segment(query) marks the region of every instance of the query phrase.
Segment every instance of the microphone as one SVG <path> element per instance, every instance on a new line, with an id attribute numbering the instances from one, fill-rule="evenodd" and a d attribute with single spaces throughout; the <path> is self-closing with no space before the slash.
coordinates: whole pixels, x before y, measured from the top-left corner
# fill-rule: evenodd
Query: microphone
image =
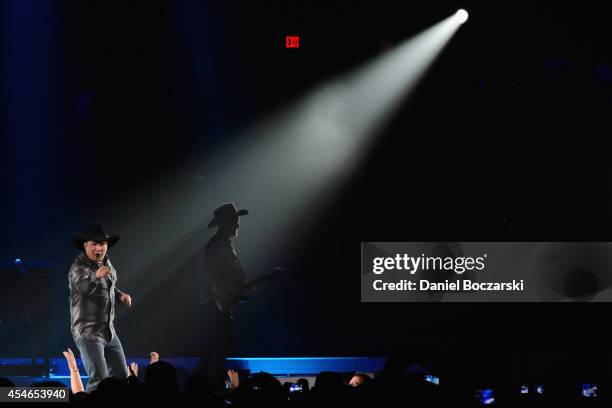
<path id="1" fill-rule="evenodd" d="M 97 269 L 101 268 L 102 266 L 106 266 L 108 258 L 108 257 L 106 254 L 102 259 L 98 259 L 95 261 L 98 268 L 97 268 L 95 272 L 97 272 Z M 105 277 L 105 279 L 109 280 L 108 273 Z"/>
<path id="2" fill-rule="evenodd" d="M 102 267 L 104 264 L 105 259 L 103 258 L 100 259 L 98 256 L 95 262 L 97 266 L 98 269 Z"/>

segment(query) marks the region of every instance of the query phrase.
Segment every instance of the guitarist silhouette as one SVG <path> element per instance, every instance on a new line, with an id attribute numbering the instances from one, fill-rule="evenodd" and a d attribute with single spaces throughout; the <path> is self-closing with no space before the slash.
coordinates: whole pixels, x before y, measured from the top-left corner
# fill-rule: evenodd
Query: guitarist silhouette
<path id="1" fill-rule="evenodd" d="M 207 379 L 214 388 L 223 389 L 225 382 L 225 360 L 229 353 L 233 339 L 231 322 L 233 318 L 231 312 L 232 307 L 239 301 L 246 298 L 256 290 L 256 286 L 245 286 L 245 275 L 231 240 L 236 239 L 239 226 L 239 217 L 250 213 L 246 210 L 237 210 L 233 203 L 227 203 L 222 205 L 215 210 L 213 220 L 208 224 L 208 228 L 217 227 L 216 232 L 205 247 L 204 260 L 204 275 L 201 300 L 204 309 L 203 318 L 203 341 L 200 345 L 201 349 L 201 358 L 196 371 Z"/>
<path id="2" fill-rule="evenodd" d="M 225 382 L 225 361 L 231 348 L 233 340 L 232 319 L 232 308 L 238 303 L 244 300 L 257 291 L 259 284 L 278 277 L 286 275 L 287 269 L 282 267 L 276 267 L 274 272 L 249 282 L 245 284 L 245 275 L 231 240 L 238 236 L 239 217 L 250 213 L 246 210 L 237 210 L 233 203 L 227 203 L 222 205 L 215 210 L 213 220 L 208 224 L 208 228 L 217 227 L 217 231 L 209 241 L 205 248 L 203 283 L 200 300 L 203 307 L 201 342 L 199 344 L 200 361 L 196 369 L 197 373 L 203 375 L 214 388 L 223 389 Z"/>

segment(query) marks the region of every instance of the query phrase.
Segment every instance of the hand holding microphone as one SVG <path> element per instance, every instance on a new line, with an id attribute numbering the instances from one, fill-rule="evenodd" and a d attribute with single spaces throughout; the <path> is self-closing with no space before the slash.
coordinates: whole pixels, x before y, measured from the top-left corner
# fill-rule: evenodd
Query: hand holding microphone
<path id="1" fill-rule="evenodd" d="M 96 262 L 99 268 L 96 272 L 96 278 L 106 278 L 106 277 L 110 272 L 110 270 L 108 266 L 104 265 L 104 261 L 102 260 L 101 260 L 96 261 Z"/>
<path id="2" fill-rule="evenodd" d="M 110 273 L 110 269 L 106 266 L 101 266 L 96 272 L 96 278 L 106 278 L 106 276 Z"/>

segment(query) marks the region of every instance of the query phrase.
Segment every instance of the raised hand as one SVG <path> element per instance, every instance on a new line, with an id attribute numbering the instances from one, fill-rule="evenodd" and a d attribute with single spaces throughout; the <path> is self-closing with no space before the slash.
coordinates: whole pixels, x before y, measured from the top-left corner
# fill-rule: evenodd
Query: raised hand
<path id="1" fill-rule="evenodd" d="M 239 387 L 239 376 L 237 372 L 237 371 L 229 369 L 227 373 L 230 381 L 226 381 L 226 385 L 227 385 L 229 389 L 233 390 Z"/>
<path id="2" fill-rule="evenodd" d="M 137 363 L 136 362 L 132 362 L 129 367 L 130 373 L 133 376 L 137 378 L 138 376 L 138 370 L 139 368 Z"/>
<path id="3" fill-rule="evenodd" d="M 150 355 L 150 359 L 149 364 L 152 364 L 159 361 L 159 354 L 156 352 L 151 352 Z"/>
<path id="4" fill-rule="evenodd" d="M 71 371 L 75 371 L 78 370 L 78 365 L 77 367 L 76 359 L 74 354 L 70 348 L 68 348 L 67 351 L 64 351 L 63 354 L 68 364 L 68 366 Z"/>

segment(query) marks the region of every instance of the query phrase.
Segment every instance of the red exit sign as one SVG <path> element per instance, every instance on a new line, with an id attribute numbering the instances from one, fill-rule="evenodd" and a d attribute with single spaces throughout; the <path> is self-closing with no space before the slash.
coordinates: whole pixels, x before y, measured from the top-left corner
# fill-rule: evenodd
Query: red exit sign
<path id="1" fill-rule="evenodd" d="M 286 48 L 299 48 L 299 43 L 300 37 L 298 36 L 286 36 L 285 43 Z"/>

